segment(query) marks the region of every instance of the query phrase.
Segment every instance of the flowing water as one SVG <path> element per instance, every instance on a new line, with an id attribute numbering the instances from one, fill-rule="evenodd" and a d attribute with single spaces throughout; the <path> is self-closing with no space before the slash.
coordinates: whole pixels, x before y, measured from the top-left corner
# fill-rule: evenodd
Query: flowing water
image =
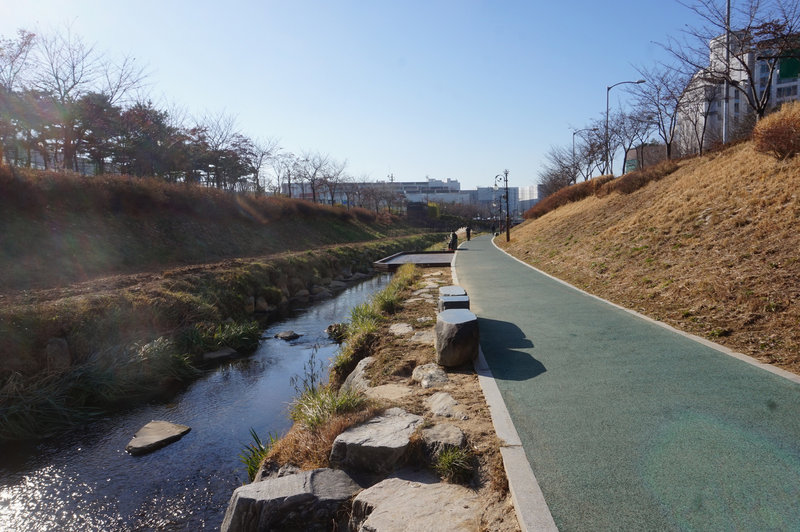
<path id="1" fill-rule="evenodd" d="M 269 433 L 284 433 L 291 425 L 286 409 L 295 392 L 289 378 L 302 373 L 313 352 L 322 362 L 335 355 L 338 347 L 323 332 L 328 324 L 346 320 L 352 307 L 363 302 L 387 284 L 391 276 L 381 275 L 358 284 L 285 320 L 271 324 L 255 354 L 209 371 L 170 403 L 152 404 L 102 419 L 60 437 L 44 442 L 0 449 L 0 529 L 4 531 L 185 530 L 218 529 L 233 490 L 247 481 L 247 473 L 238 456 L 250 439 L 251 427 L 263 438 Z M 148 455 L 133 457 L 123 450 L 137 429 L 155 418 L 191 426 L 191 431 L 179 441 Z M 304 336 L 289 343 L 271 337 L 282 330 L 293 330 Z"/>

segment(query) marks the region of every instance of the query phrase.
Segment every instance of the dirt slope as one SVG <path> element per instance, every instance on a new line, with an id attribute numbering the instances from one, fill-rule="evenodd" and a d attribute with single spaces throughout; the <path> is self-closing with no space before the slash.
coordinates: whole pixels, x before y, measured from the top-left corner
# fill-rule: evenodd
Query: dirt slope
<path id="1" fill-rule="evenodd" d="M 796 373 L 800 373 L 800 339 L 797 334 L 800 323 L 800 231 L 800 203 L 797 196 L 800 185 L 800 160 L 781 161 L 755 152 L 749 142 L 715 154 L 682 162 L 680 170 L 629 195 L 614 193 L 569 204 L 513 230 L 511 243 L 497 241 L 513 254 L 539 268 L 599 296 Z"/>

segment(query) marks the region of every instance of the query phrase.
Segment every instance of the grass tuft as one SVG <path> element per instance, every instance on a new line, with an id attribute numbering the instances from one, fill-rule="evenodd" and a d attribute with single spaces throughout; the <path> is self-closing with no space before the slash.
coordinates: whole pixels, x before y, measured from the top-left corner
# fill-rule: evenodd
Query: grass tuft
<path id="1" fill-rule="evenodd" d="M 255 430 L 251 426 L 250 431 L 252 441 L 244 447 L 243 451 L 239 455 L 241 461 L 246 467 L 250 483 L 255 479 L 255 475 L 274 444 L 277 440 L 277 436 L 271 433 L 268 434 L 266 443 L 262 441 Z"/>
<path id="2" fill-rule="evenodd" d="M 471 478 L 474 470 L 473 463 L 473 458 L 469 452 L 459 447 L 447 447 L 440 452 L 437 456 L 433 467 L 444 481 L 458 483 L 467 483 Z"/>
<path id="3" fill-rule="evenodd" d="M 800 152 L 800 102 L 786 102 L 778 111 L 763 118 L 755 126 L 752 135 L 755 150 L 775 157 L 779 159 L 786 159 L 794 156 Z"/>

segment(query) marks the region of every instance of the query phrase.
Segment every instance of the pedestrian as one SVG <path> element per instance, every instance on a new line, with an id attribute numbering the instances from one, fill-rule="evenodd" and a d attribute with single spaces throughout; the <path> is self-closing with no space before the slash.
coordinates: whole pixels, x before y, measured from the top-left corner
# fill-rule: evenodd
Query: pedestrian
<path id="1" fill-rule="evenodd" d="M 496 225 L 493 224 L 492 227 L 491 231 L 493 236 L 497 236 L 496 231 Z"/>
<path id="2" fill-rule="evenodd" d="M 471 237 L 471 229 L 470 225 L 467 225 L 466 230 L 466 240 L 469 241 L 470 241 Z"/>
<path id="3" fill-rule="evenodd" d="M 457 247 L 457 235 L 455 231 L 454 230 L 451 234 L 450 240 L 449 247 L 450 250 L 455 251 Z"/>

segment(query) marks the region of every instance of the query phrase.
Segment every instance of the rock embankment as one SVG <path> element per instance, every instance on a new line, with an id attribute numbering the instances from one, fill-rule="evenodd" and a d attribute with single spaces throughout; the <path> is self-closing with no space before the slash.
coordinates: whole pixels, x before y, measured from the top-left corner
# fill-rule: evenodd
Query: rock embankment
<path id="1" fill-rule="evenodd" d="M 443 269 L 425 273 L 422 283 L 389 323 L 383 324 L 380 343 L 371 356 L 361 360 L 342 385 L 385 407 L 381 414 L 339 433 L 331 446 L 327 468 L 300 472 L 290 467 L 272 472 L 260 471 L 258 481 L 235 490 L 222 528 L 223 532 L 276 529 L 380 531 L 409 530 L 468 530 L 487 529 L 505 531 L 519 530 L 505 482 L 498 442 L 471 361 L 471 349 L 461 349 L 462 364 L 448 367 L 436 363 L 439 344 L 435 331 L 438 289 L 449 282 L 449 270 Z M 462 484 L 444 481 L 434 471 L 443 452 L 454 449 L 464 450 L 469 474 Z M 451 335 L 447 344 L 477 340 L 477 331 Z"/>

